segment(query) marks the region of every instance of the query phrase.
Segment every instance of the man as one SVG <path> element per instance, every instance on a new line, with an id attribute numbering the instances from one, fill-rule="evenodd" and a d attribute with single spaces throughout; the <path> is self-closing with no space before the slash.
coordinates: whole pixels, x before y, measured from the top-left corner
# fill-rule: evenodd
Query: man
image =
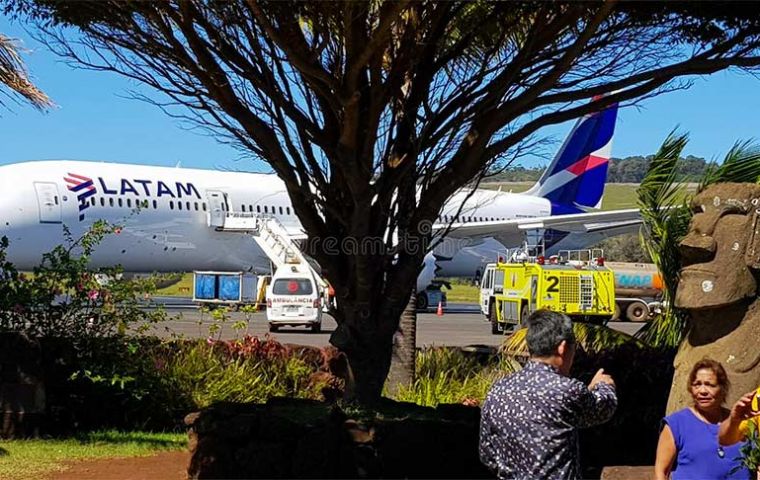
<path id="1" fill-rule="evenodd" d="M 527 344 L 531 359 L 522 370 L 495 383 L 489 392 L 483 406 L 480 429 L 480 460 L 502 479 L 575 479 L 580 477 L 577 429 L 604 423 L 611 418 L 618 404 L 613 379 L 600 368 L 588 386 L 568 376 L 574 358 L 576 343 L 571 320 L 563 314 L 549 311 L 536 311 L 527 320 Z"/>

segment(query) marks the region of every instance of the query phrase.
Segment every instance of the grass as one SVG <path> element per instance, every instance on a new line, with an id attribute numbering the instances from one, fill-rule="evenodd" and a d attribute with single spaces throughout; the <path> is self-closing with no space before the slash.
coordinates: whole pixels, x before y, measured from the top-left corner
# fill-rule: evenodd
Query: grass
<path id="1" fill-rule="evenodd" d="M 67 462 L 86 459 L 147 456 L 161 451 L 172 450 L 181 450 L 187 448 L 187 438 L 185 433 L 162 433 L 103 431 L 84 434 L 76 438 L 39 440 L 22 440 L 0 441 L 0 478 L 7 480 L 18 480 L 39 479 L 51 473 L 64 470 Z"/>
<path id="2" fill-rule="evenodd" d="M 444 290 L 447 297 L 447 302 L 460 303 L 479 303 L 479 296 L 480 290 L 479 286 L 451 282 L 452 290 Z"/>
<path id="3" fill-rule="evenodd" d="M 193 282 L 193 273 L 185 273 L 179 282 L 173 284 L 161 289 L 156 290 L 155 295 L 164 296 L 175 296 L 190 297 L 192 296 Z"/>

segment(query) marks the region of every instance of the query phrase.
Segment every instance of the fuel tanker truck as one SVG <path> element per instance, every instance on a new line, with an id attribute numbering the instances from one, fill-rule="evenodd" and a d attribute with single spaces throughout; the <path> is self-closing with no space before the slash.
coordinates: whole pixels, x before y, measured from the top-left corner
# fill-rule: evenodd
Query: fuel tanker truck
<path id="1" fill-rule="evenodd" d="M 634 322 L 642 322 L 648 320 L 660 312 L 663 287 L 662 277 L 654 264 L 614 262 L 606 262 L 606 266 L 614 273 L 616 306 L 613 318 L 621 320 L 627 319 Z"/>

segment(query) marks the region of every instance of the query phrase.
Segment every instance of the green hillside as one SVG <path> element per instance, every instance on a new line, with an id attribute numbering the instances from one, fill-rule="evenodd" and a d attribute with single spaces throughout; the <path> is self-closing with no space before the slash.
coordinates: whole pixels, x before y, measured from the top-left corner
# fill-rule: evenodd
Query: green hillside
<path id="1" fill-rule="evenodd" d="M 630 208 L 635 208 L 637 184 L 608 184 L 605 190 L 602 207 L 603 210 L 610 210 Z M 531 182 L 512 182 L 508 183 L 487 183 L 481 184 L 481 188 L 498 189 L 501 185 L 502 191 L 511 191 L 517 193 L 525 191 L 534 184 Z"/>

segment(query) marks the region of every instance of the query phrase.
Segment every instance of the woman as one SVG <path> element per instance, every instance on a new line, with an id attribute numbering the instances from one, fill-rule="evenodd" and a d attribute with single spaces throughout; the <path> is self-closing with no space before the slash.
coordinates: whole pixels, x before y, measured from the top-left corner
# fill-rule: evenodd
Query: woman
<path id="1" fill-rule="evenodd" d="M 670 478 L 674 480 L 689 479 L 739 479 L 746 480 L 749 476 L 749 472 L 741 466 L 739 449 L 741 445 L 721 446 L 718 441 L 719 424 L 728 417 L 729 412 L 723 405 L 730 385 L 725 371 L 719 362 L 709 359 L 703 359 L 694 365 L 690 373 L 687 386 L 694 402 L 692 407 L 685 408 L 665 417 L 658 444 L 655 465 L 655 479 L 662 480 Z"/>

